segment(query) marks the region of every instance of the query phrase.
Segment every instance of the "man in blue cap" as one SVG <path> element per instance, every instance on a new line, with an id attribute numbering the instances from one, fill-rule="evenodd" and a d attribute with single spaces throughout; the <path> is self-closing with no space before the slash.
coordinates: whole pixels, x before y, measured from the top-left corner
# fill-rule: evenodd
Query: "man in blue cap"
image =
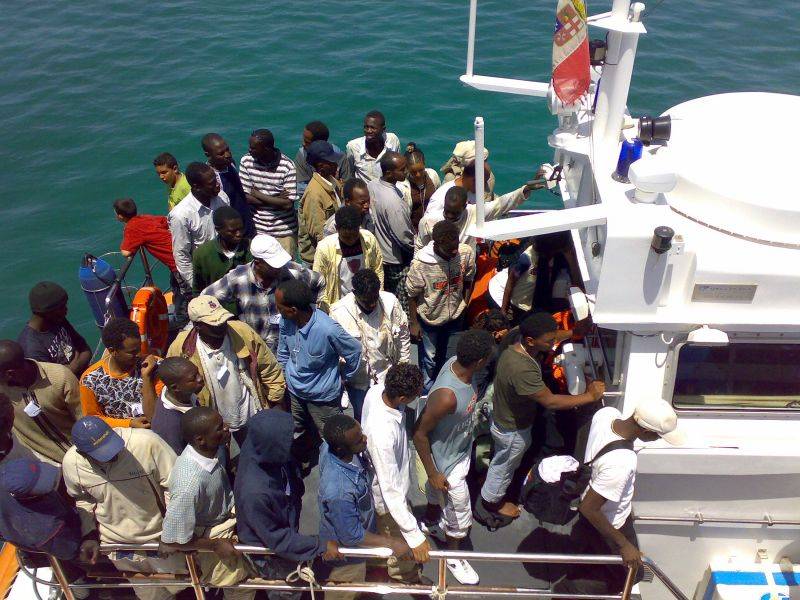
<path id="1" fill-rule="evenodd" d="M 338 166 L 343 154 L 336 151 L 328 141 L 316 140 L 306 147 L 307 161 L 314 171 L 312 177 L 300 202 L 299 213 L 299 247 L 301 258 L 308 264 L 312 264 L 317 244 L 323 239 L 325 222 L 332 216 L 341 205 L 341 182 L 337 179 Z"/>
<path id="2" fill-rule="evenodd" d="M 166 507 L 165 494 L 168 490 L 168 480 L 177 455 L 166 442 L 150 430 L 131 428 L 112 428 L 99 417 L 89 416 L 77 421 L 72 430 L 73 447 L 66 452 L 62 468 L 67 491 L 75 500 L 81 522 L 81 533 L 88 542 L 87 554 L 91 563 L 98 559 L 99 543 L 143 544 L 159 541 Z M 185 562 L 179 554 L 160 559 L 156 553 L 144 552 L 114 552 L 108 557 L 120 571 L 148 573 L 185 573 Z M 166 587 L 134 587 L 134 591 L 141 600 L 169 600 L 180 590 Z"/>

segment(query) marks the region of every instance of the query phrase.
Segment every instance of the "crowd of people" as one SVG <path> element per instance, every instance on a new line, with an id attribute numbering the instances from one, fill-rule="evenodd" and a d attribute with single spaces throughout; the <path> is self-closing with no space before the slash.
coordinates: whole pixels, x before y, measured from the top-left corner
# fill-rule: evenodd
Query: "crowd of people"
<path id="1" fill-rule="evenodd" d="M 253 130 L 247 152 L 236 165 L 226 139 L 212 132 L 200 140 L 205 162 L 192 162 L 182 171 L 173 155 L 160 153 L 152 163 L 167 188 L 167 216 L 140 214 L 133 198 L 116 199 L 112 209 L 124 227 L 120 249 L 126 257 L 144 249 L 168 268 L 173 296 L 173 333 L 165 355 L 143 354 L 140 328 L 126 317 L 110 318 L 102 329 L 103 355 L 93 364 L 91 347 L 67 320 L 67 292 L 55 282 L 40 282 L 29 293 L 31 316 L 16 341 L 0 340 L 0 536 L 24 549 L 66 559 L 72 577 L 101 560 L 100 543 L 160 543 L 159 552 L 112 552 L 107 558 L 123 573 L 186 573 L 183 553 L 196 549 L 203 582 L 224 589 L 225 598 L 251 598 L 255 590 L 231 587 L 253 576 L 282 579 L 310 560 L 318 579 L 343 583 L 365 581 L 366 560 L 341 554 L 341 547 L 390 548 L 387 577 L 400 582 L 430 584 L 420 568 L 429 558 L 431 536 L 454 550 L 467 549 L 473 518 L 502 527 L 520 515 L 511 483 L 532 443 L 532 426 L 542 413 L 597 405 L 604 393 L 603 382 L 591 381 L 583 394 L 571 395 L 550 380 L 553 347 L 584 334 L 586 322 L 563 326 L 536 298 L 537 280 L 550 264 L 549 295 L 557 284 L 556 269 L 570 260 L 551 240 L 525 240 L 507 257 L 505 289 L 495 301 L 478 282 L 498 266 L 498 252 L 468 235 L 475 221 L 476 159 L 484 160 L 487 219 L 500 218 L 545 185 L 540 173 L 515 191 L 496 197 L 488 153 L 476 158 L 474 141 L 459 142 L 440 174 L 427 166 L 422 150 L 411 142 L 401 154 L 399 136 L 387 131 L 384 115 L 374 110 L 365 116 L 363 136 L 347 142 L 344 152 L 330 142 L 328 128 L 318 120 L 306 124 L 294 159 L 280 151 L 269 129 Z M 628 565 L 641 560 L 629 516 L 637 456 L 624 447 L 601 456 L 580 511 L 581 546 L 601 553 L 620 552 Z M 593 417 L 585 459 L 589 462 L 610 441 L 667 437 L 675 427 L 674 411 L 664 402 L 657 411 L 625 418 L 614 408 L 603 408 Z M 478 403 L 490 400 L 493 454 L 477 499 L 469 498 Z M 313 535 L 298 530 L 306 475 L 319 466 L 319 530 Z M 466 559 L 451 559 L 446 566 L 461 584 L 478 584 L 479 576 Z M 171 599 L 177 591 L 167 584 L 133 588 L 142 600 Z M 408 501 L 413 479 L 426 490 L 427 508 L 418 520 Z M 246 557 L 235 549 L 234 542 L 268 547 L 274 555 Z M 428 397 L 418 419 L 404 407 Z M 617 586 L 617 572 L 595 578 Z M 330 598 L 353 598 L 357 594 L 335 591 Z M 412 344 L 418 345 L 419 366 L 413 364 Z"/>

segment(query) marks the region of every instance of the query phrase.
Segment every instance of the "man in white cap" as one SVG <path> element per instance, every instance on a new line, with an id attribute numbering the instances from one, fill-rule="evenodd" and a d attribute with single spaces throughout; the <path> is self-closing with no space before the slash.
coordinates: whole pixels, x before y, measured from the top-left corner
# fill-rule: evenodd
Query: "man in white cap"
<path id="1" fill-rule="evenodd" d="M 192 362 L 199 372 L 204 382 L 203 389 L 196 395 L 200 405 L 213 408 L 221 414 L 238 444 L 243 444 L 249 419 L 258 411 L 282 403 L 284 398 L 285 382 L 282 371 L 273 354 L 255 330 L 246 323 L 233 319 L 233 315 L 225 309 L 217 298 L 207 295 L 202 295 L 189 301 L 188 314 L 193 326 L 190 330 L 181 331 L 168 349 L 168 356 L 182 356 Z"/>
<path id="2" fill-rule="evenodd" d="M 626 418 L 616 408 L 606 407 L 597 411 L 592 420 L 584 459 L 585 463 L 591 462 L 591 479 L 579 507 L 580 515 L 570 534 L 569 553 L 584 554 L 620 554 L 626 566 L 638 569 L 635 581 L 641 580 L 642 558 L 633 524 L 631 509 L 637 466 L 637 455 L 633 448 L 633 441 L 652 442 L 661 439 L 672 445 L 684 444 L 684 435 L 677 427 L 677 415 L 669 403 L 661 399 L 651 399 L 639 404 L 632 415 Z M 584 565 L 569 568 L 566 579 L 558 584 L 557 590 L 572 593 L 619 593 L 624 585 L 626 570 L 614 565 Z M 621 446 L 599 455 L 601 450 L 612 443 Z"/>
<path id="3" fill-rule="evenodd" d="M 325 282 L 323 276 L 292 260 L 291 256 L 274 237 L 264 234 L 258 234 L 252 240 L 250 249 L 253 259 L 250 263 L 236 267 L 220 279 L 203 290 L 203 295 L 213 296 L 223 304 L 236 304 L 236 316 L 249 325 L 259 334 L 273 353 L 277 351 L 280 316 L 275 303 L 275 291 L 281 282 L 291 279 L 297 279 L 305 282 L 311 288 L 319 303 L 325 291 Z M 327 311 L 328 306 L 320 306 L 323 310 Z"/>

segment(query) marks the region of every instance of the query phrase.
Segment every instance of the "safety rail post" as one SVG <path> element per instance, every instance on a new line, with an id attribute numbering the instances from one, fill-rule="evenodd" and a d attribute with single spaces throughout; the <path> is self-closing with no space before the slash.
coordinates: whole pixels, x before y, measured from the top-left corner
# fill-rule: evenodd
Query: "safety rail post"
<path id="1" fill-rule="evenodd" d="M 54 556 L 48 555 L 48 558 L 51 568 L 56 579 L 59 584 L 64 595 L 65 600 L 75 600 L 74 595 L 62 566 L 60 560 Z M 34 587 L 36 584 L 34 581 Z"/>
<path id="2" fill-rule="evenodd" d="M 636 573 L 636 569 L 632 566 L 628 566 L 627 571 L 626 577 L 621 595 L 621 600 L 630 600 L 631 593 L 634 582 L 634 578 Z"/>
<path id="3" fill-rule="evenodd" d="M 677 600 L 689 600 L 683 593 L 665 573 L 661 569 L 656 563 L 649 558 L 645 556 L 642 560 L 645 566 L 647 566 L 651 571 L 676 599 Z"/>
<path id="4" fill-rule="evenodd" d="M 446 563 L 446 558 L 442 557 L 438 559 L 438 569 L 437 586 L 436 590 L 437 594 L 441 597 L 445 597 L 447 589 L 446 572 L 447 574 Z"/>
<path id="5" fill-rule="evenodd" d="M 475 189 L 476 211 L 476 226 L 479 232 L 485 223 L 485 213 L 484 192 L 485 188 L 484 173 L 484 158 L 485 152 L 484 133 L 484 121 L 481 116 L 477 116 L 474 123 L 475 129 L 475 177 L 476 185 Z"/>
<path id="6" fill-rule="evenodd" d="M 199 575 L 199 570 L 195 561 L 194 553 L 190 552 L 186 552 L 185 558 L 191 582 L 191 586 L 196 596 L 197 600 L 205 600 L 205 595 Z"/>

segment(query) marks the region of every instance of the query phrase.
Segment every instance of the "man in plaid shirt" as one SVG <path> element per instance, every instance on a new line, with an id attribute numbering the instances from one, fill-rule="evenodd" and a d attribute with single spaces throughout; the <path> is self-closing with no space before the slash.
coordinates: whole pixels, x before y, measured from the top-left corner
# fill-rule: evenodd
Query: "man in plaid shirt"
<path id="1" fill-rule="evenodd" d="M 276 239 L 266 234 L 258 234 L 253 239 L 249 248 L 254 260 L 249 263 L 236 267 L 220 279 L 203 290 L 202 294 L 214 296 L 222 303 L 236 304 L 237 316 L 259 333 L 273 353 L 277 352 L 280 316 L 275 303 L 275 290 L 280 283 L 289 279 L 298 279 L 309 285 L 319 300 L 324 296 L 325 282 L 323 276 L 291 260 L 291 257 Z M 329 307 L 320 305 L 323 310 L 327 311 Z"/>

